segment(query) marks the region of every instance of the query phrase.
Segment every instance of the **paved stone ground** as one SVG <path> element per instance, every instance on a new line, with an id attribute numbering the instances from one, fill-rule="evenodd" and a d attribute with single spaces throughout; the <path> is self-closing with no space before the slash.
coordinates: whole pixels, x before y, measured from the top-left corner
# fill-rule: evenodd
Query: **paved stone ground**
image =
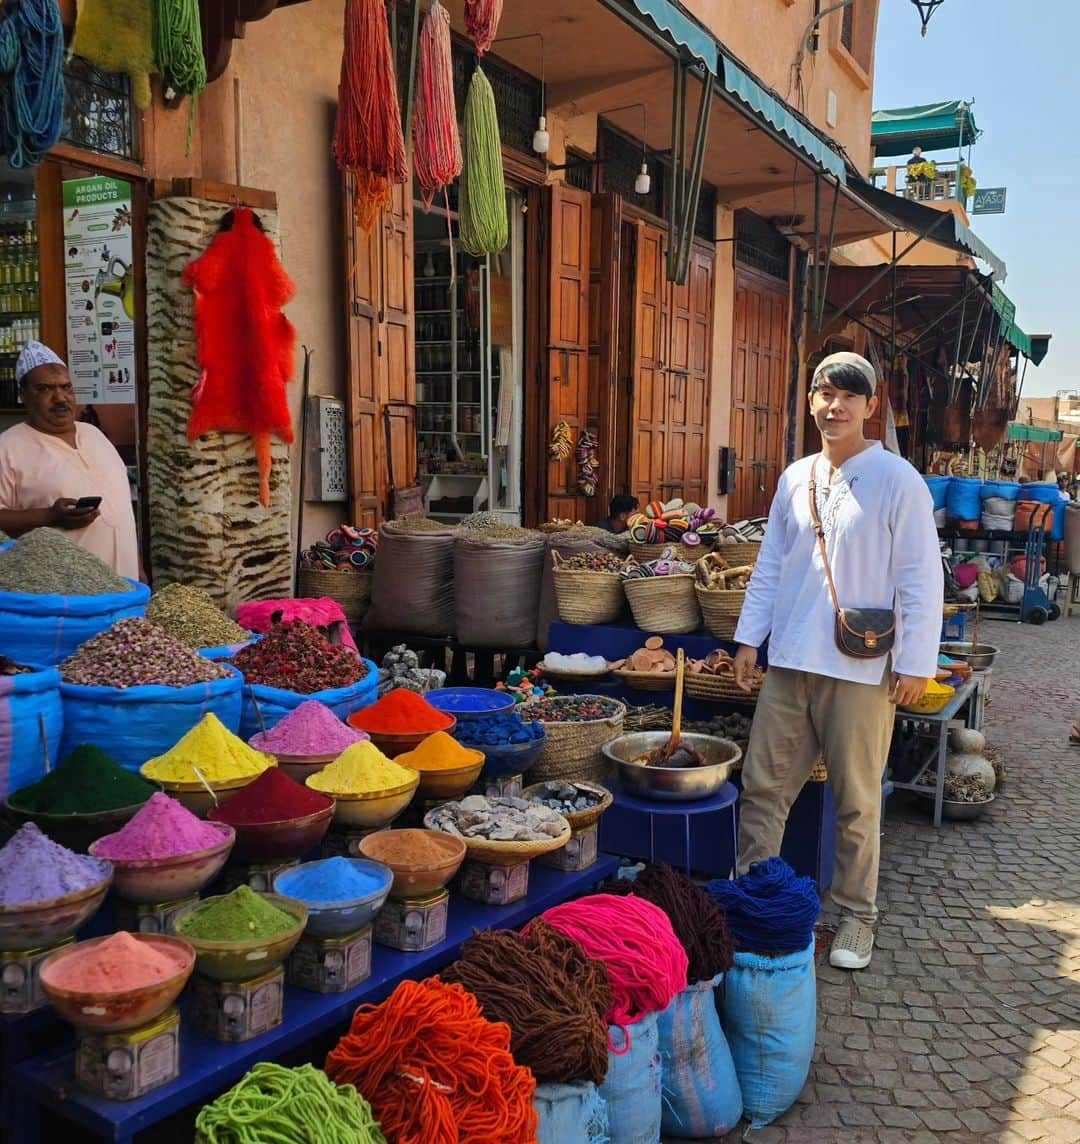
<path id="1" fill-rule="evenodd" d="M 899 795 L 890 800 L 883 839 L 877 948 L 870 968 L 855 974 L 819 967 L 819 1028 L 813 1071 L 799 1102 L 773 1126 L 745 1137 L 757 1142 L 979 1142 L 1080 1141 L 1080 748 L 1067 746 L 1069 724 L 1080 715 L 1080 617 L 1037 628 L 1003 623 L 986 624 L 984 639 L 1001 648 L 986 721 L 988 738 L 1006 760 L 1009 778 L 991 810 L 981 821 L 930 827 L 924 810 Z"/>

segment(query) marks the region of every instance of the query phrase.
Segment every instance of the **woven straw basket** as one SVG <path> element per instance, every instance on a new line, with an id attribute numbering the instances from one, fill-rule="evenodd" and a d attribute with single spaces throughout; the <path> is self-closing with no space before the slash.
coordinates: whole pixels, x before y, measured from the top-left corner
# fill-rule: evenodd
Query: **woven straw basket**
<path id="1" fill-rule="evenodd" d="M 688 697 L 714 702 L 735 703 L 747 705 L 756 705 L 761 687 L 756 687 L 749 693 L 744 692 L 738 686 L 732 676 L 721 676 L 687 673 L 685 680 L 685 692 Z"/>
<path id="2" fill-rule="evenodd" d="M 468 859 L 494 866 L 513 866 L 562 848 L 569 842 L 572 832 L 568 822 L 558 836 L 549 839 L 528 841 L 498 841 L 481 838 L 463 838 L 467 851 L 466 855 Z M 426 814 L 423 821 L 426 829 L 436 830 L 431 821 L 435 813 L 434 809 Z"/>
<path id="3" fill-rule="evenodd" d="M 609 718 L 584 722 L 545 722 L 547 737 L 539 759 L 527 772 L 530 784 L 548 781 L 581 781 L 601 783 L 608 777 L 611 768 L 601 751 L 602 745 L 621 734 L 626 711 L 625 705 L 619 703 L 617 712 Z M 522 712 L 524 718 L 528 718 L 528 710 Z"/>
<path id="4" fill-rule="evenodd" d="M 761 542 L 748 542 L 724 543 L 717 543 L 713 550 L 715 554 L 723 558 L 728 567 L 732 568 L 747 564 L 754 564 L 759 557 L 762 546 Z"/>
<path id="5" fill-rule="evenodd" d="M 695 631 L 701 626 L 701 617 L 694 591 L 694 581 L 691 575 L 660 576 L 625 580 L 623 586 L 638 629 L 658 634 L 683 634 Z"/>
<path id="6" fill-rule="evenodd" d="M 613 673 L 630 688 L 636 690 L 663 692 L 674 691 L 676 676 L 674 672 L 646 672 L 630 670 L 618 670 Z"/>
<path id="7" fill-rule="evenodd" d="M 696 598 L 707 630 L 718 639 L 733 640 L 747 592 L 744 590 L 707 589 L 695 583 Z"/>
<path id="8" fill-rule="evenodd" d="M 704 543 L 698 546 L 688 546 L 681 543 L 671 543 L 639 544 L 631 542 L 629 552 L 640 564 L 660 559 L 666 549 L 670 548 L 674 549 L 674 558 L 688 563 L 695 563 L 712 550 L 712 545 Z"/>
<path id="9" fill-rule="evenodd" d="M 371 599 L 374 573 L 370 571 L 330 571 L 301 569 L 298 573 L 298 595 L 303 598 L 328 598 L 338 602 L 350 624 L 360 624 L 368 610 Z"/>
<path id="10" fill-rule="evenodd" d="M 613 573 L 565 568 L 561 566 L 564 561 L 557 551 L 553 551 L 553 580 L 560 619 L 567 623 L 585 625 L 610 623 L 619 617 L 624 605 L 624 593 L 618 573 Z"/>

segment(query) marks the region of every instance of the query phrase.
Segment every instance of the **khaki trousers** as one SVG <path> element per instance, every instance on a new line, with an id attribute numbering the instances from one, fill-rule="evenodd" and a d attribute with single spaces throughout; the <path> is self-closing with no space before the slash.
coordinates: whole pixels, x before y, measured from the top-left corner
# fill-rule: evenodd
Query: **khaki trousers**
<path id="1" fill-rule="evenodd" d="M 876 686 L 850 682 L 804 672 L 772 667 L 768 671 L 758 702 L 744 769 L 740 810 L 738 870 L 742 875 L 752 863 L 778 855 L 789 811 L 819 759 L 823 754 L 837 811 L 837 848 L 831 897 L 841 911 L 869 925 L 875 924 L 880 842 L 881 783 L 892 735 L 895 707 L 888 701 L 892 671 L 886 670 L 882 683 Z"/>

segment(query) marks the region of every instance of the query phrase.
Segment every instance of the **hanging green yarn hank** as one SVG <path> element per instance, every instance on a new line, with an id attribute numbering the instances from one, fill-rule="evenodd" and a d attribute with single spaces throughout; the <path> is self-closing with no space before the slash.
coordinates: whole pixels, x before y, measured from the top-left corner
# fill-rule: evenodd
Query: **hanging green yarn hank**
<path id="1" fill-rule="evenodd" d="M 153 42 L 155 59 L 164 81 L 166 100 L 186 95 L 191 97 L 187 138 L 187 152 L 189 155 L 194 124 L 197 97 L 207 85 L 207 70 L 203 50 L 198 0 L 153 0 Z"/>
<path id="2" fill-rule="evenodd" d="M 482 68 L 477 67 L 473 74 L 464 108 L 464 160 L 460 190 L 460 242 L 465 251 L 475 256 L 499 252 L 508 244 L 508 220 L 500 137 L 494 93 Z"/>
<path id="3" fill-rule="evenodd" d="M 322 1071 L 309 1064 L 290 1069 L 269 1061 L 257 1064 L 231 1089 L 200 1111 L 196 1120 L 195 1144 L 388 1144 L 369 1104 L 353 1085 L 336 1085 Z"/>

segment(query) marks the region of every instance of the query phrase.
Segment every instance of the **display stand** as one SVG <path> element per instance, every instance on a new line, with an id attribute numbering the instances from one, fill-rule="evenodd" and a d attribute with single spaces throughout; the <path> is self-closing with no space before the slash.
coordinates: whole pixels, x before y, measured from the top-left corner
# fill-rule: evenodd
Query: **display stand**
<path id="1" fill-rule="evenodd" d="M 90 1136 L 130 1144 L 136 1134 L 191 1106 L 204 1103 L 237 1082 L 256 1062 L 275 1060 L 323 1033 L 345 1029 L 357 1005 L 384 1000 L 402 980 L 426 978 L 457 957 L 462 944 L 478 929 L 519 927 L 550 907 L 577 896 L 611 877 L 619 867 L 616 858 L 603 854 L 596 864 L 579 873 L 562 873 L 539 866 L 531 871 L 528 897 L 507 907 L 489 907 L 453 895 L 446 940 L 428 951 L 406 954 L 375 946 L 371 978 L 355 989 L 337 994 L 319 994 L 291 986 L 286 988 L 282 1026 L 242 1044 L 224 1044 L 199 1035 L 189 1020 L 181 1021 L 181 1076 L 140 1099 L 124 1102 L 107 1100 L 75 1089 L 72 1046 L 25 1061 L 17 1070 L 13 1082 L 5 1086 L 5 1138 L 16 1144 L 35 1144 L 49 1138 L 43 1130 L 42 1117 L 45 1111 L 81 1126 L 80 1140 Z"/>

